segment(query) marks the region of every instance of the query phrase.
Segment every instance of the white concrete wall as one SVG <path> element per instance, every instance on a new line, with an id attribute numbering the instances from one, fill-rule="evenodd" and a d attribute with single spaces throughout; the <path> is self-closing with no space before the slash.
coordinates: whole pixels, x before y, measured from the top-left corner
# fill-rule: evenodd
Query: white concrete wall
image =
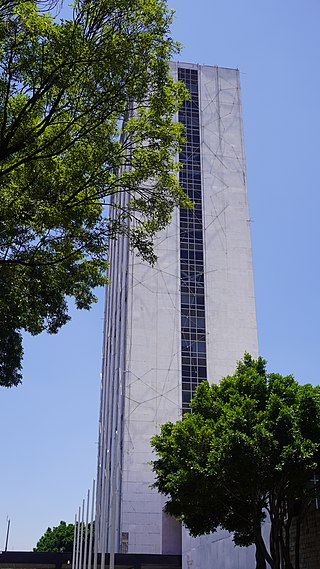
<path id="1" fill-rule="evenodd" d="M 253 547 L 245 548 L 235 547 L 232 541 L 232 537 L 228 532 L 220 530 L 213 534 L 207 535 L 194 539 L 185 530 L 183 533 L 183 540 L 182 563 L 183 569 L 255 569 L 255 552 Z"/>
<path id="2" fill-rule="evenodd" d="M 128 551 L 144 553 L 179 552 L 180 543 L 179 532 L 162 513 L 163 498 L 150 488 L 153 478 L 149 462 L 152 458 L 150 439 L 164 422 L 181 419 L 180 271 L 179 247 L 179 217 L 176 211 L 170 227 L 158 237 L 156 244 L 157 264 L 153 269 L 130 253 L 128 266 L 123 255 L 113 271 L 114 283 L 108 293 L 109 303 L 117 299 L 121 306 L 113 325 L 121 327 L 122 334 L 117 340 L 117 348 L 112 345 L 112 329 L 106 341 L 107 365 L 114 361 L 113 379 L 106 374 L 107 400 L 104 404 L 104 424 L 114 424 L 119 420 L 117 400 L 111 398 L 112 382 L 121 362 L 124 394 L 121 459 L 119 463 L 119 487 L 120 495 L 117 539 L 119 544 L 122 534 L 128 534 Z M 251 257 L 250 226 L 247 199 L 238 71 L 213 67 L 179 64 L 198 69 L 200 82 L 200 103 L 205 263 L 205 296 L 208 381 L 217 382 L 224 374 L 233 373 L 237 361 L 245 351 L 257 356 L 257 338 Z M 195 540 L 183 529 L 182 536 L 183 560 L 184 569 L 250 569 L 254 567 L 252 550 L 234 548 L 229 535 L 221 532 Z M 116 271 L 127 273 L 126 293 L 120 296 L 115 287 L 124 287 L 124 280 L 117 282 Z M 112 353 L 120 347 L 124 351 L 115 358 Z M 172 72 L 176 77 L 178 64 L 173 63 Z M 167 543 L 168 531 L 176 537 Z"/>
<path id="3" fill-rule="evenodd" d="M 250 217 L 248 206 L 239 78 L 239 70 L 188 64 L 178 64 L 184 67 L 198 69 L 199 83 L 200 127 L 202 170 L 205 282 L 206 291 L 205 298 L 207 342 L 207 360 L 208 380 L 215 383 L 225 375 L 233 373 L 237 362 L 246 351 L 257 357 L 258 350 L 250 230 Z M 184 528 L 182 536 L 184 569 L 250 569 L 254 567 L 254 548 L 235 548 L 229 534 L 223 531 L 194 540 Z"/>
<path id="4" fill-rule="evenodd" d="M 250 217 L 247 200 L 245 163 L 243 145 L 240 91 L 238 70 L 209 67 L 202 67 L 200 72 L 201 108 L 201 118 L 202 126 L 201 135 L 205 241 L 206 305 L 208 380 L 214 382 L 219 381 L 222 376 L 233 373 L 237 360 L 241 358 L 246 350 L 256 357 L 258 352 L 250 232 Z"/>
<path id="5" fill-rule="evenodd" d="M 129 272 L 128 313 L 127 336 L 125 404 L 123 452 L 123 466 L 121 532 L 129 532 L 129 552 L 162 553 L 163 500 L 157 492 L 149 487 L 154 480 L 149 463 L 152 458 L 150 443 L 150 439 L 159 429 L 160 425 L 169 420 L 175 421 L 181 418 L 180 351 L 180 304 L 179 281 L 179 238 L 176 212 L 175 217 L 167 231 L 159 236 L 156 245 L 158 261 L 153 269 L 131 254 Z"/>

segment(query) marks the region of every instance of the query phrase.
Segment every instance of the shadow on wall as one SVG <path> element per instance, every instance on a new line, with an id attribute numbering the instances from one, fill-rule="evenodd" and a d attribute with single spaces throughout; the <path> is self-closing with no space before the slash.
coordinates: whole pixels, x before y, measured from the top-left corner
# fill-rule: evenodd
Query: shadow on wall
<path id="1" fill-rule="evenodd" d="M 318 569 L 320 566 L 320 510 L 316 510 L 309 513 L 301 524 L 300 547 L 300 569 Z M 293 564 L 295 560 L 294 545 L 296 530 L 295 523 L 293 523 L 292 534 L 292 540 L 290 548 L 290 552 Z"/>

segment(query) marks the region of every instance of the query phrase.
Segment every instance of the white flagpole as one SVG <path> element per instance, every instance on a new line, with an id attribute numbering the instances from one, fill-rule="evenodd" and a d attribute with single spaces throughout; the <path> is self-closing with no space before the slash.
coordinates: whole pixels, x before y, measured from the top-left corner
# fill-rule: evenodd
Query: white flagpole
<path id="1" fill-rule="evenodd" d="M 79 554 L 80 550 L 79 546 L 80 542 L 80 524 L 81 512 L 81 508 L 79 507 L 78 519 L 77 526 L 77 536 L 76 555 L 76 569 L 79 569 Z"/>
<path id="2" fill-rule="evenodd" d="M 88 533 L 89 513 L 89 507 L 90 495 L 90 491 L 88 488 L 87 499 L 86 516 L 85 535 L 84 548 L 84 552 L 83 569 L 86 569 L 87 560 L 88 548 Z"/>
<path id="3" fill-rule="evenodd" d="M 112 476 L 112 481 L 111 485 L 112 489 L 111 500 L 111 522 L 110 527 L 111 525 L 110 538 L 110 556 L 109 569 L 114 569 L 115 551 L 115 532 L 116 510 L 116 486 L 117 482 L 116 478 L 117 472 L 117 459 L 118 437 L 118 431 L 116 428 L 115 437 L 115 445 L 114 462 Z"/>
<path id="4" fill-rule="evenodd" d="M 75 569 L 75 564 L 76 546 L 76 537 L 77 519 L 77 515 L 75 514 L 74 532 L 73 543 L 72 563 L 72 569 Z"/>
<path id="5" fill-rule="evenodd" d="M 82 511 L 81 526 L 80 545 L 79 567 L 79 569 L 82 569 L 82 565 L 83 549 L 83 535 L 84 517 L 84 507 L 85 501 L 83 498 L 82 507 Z"/>
<path id="6" fill-rule="evenodd" d="M 8 546 L 9 535 L 10 527 L 10 518 L 7 517 L 7 528 L 6 537 L 5 548 L 5 552 L 7 552 Z"/>
<path id="7" fill-rule="evenodd" d="M 105 569 L 105 564 L 106 542 L 106 533 L 107 505 L 107 472 L 105 467 L 104 472 L 104 483 L 103 504 L 103 508 L 101 538 L 101 562 L 100 569 Z M 108 464 L 108 457 L 110 454 L 109 448 L 107 451 L 107 466 Z"/>
<path id="8" fill-rule="evenodd" d="M 97 501 L 96 502 L 95 515 L 94 541 L 94 556 L 93 569 L 97 569 L 98 561 L 98 545 L 100 529 L 101 504 L 99 508 Z M 98 495 L 99 490 L 98 488 L 99 480 L 102 481 L 102 473 L 100 477 L 99 474 L 99 470 L 98 473 L 97 486 L 96 495 L 96 500 Z M 101 498 L 101 487 L 100 489 L 100 500 Z"/>
<path id="9" fill-rule="evenodd" d="M 113 459 L 114 463 L 113 468 L 111 485 L 112 489 L 111 504 L 111 521 L 110 544 L 110 558 L 109 569 L 114 569 L 115 565 L 116 527 L 117 502 L 118 486 L 119 475 L 120 471 L 119 466 L 119 459 L 120 441 L 119 432 L 121 420 L 121 411 L 120 407 L 122 406 L 122 372 L 120 367 L 119 370 L 118 392 L 117 409 L 117 420 L 114 441 L 115 447 Z"/>
<path id="10" fill-rule="evenodd" d="M 91 569 L 92 563 L 92 555 L 93 535 L 95 529 L 94 526 L 94 511 L 95 491 L 95 480 L 93 480 L 92 493 L 91 514 L 90 530 L 89 539 L 89 545 L 88 564 L 88 568 L 86 569 Z"/>

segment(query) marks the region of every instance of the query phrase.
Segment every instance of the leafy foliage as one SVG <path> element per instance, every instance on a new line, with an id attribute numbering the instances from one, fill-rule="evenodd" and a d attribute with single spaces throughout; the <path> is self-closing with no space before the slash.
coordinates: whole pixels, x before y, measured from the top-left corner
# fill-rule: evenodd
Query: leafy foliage
<path id="1" fill-rule="evenodd" d="M 22 354 L 21 329 L 37 335 L 44 330 L 54 333 L 69 320 L 66 298 L 73 297 L 78 308 L 87 309 L 96 301 L 93 288 L 104 284 L 108 255 L 108 240 L 123 234 L 143 258 L 153 262 L 152 240 L 155 233 L 166 225 L 175 206 L 189 203 L 178 184 L 175 172 L 178 168 L 175 157 L 182 139 L 182 127 L 172 120 L 186 92 L 181 84 L 175 84 L 168 74 L 168 62 L 177 48 L 170 36 L 171 12 L 167 10 L 165 0 L 76 0 L 72 20 L 58 22 L 45 10 L 58 1 L 6 0 L 0 11 L 0 313 L 2 325 L 0 337 L 0 385 L 11 386 L 20 383 Z"/>
<path id="2" fill-rule="evenodd" d="M 273 569 L 294 569 L 289 554 L 289 538 L 293 517 L 299 525 L 319 490 L 317 486 L 310 485 L 310 481 L 320 468 L 320 388 L 309 385 L 299 385 L 291 375 L 285 377 L 275 373 L 267 374 L 264 360 L 260 357 L 256 360 L 246 353 L 243 360 L 239 362 L 234 375 L 223 378 L 218 386 L 204 382 L 199 386 L 192 402 L 192 412 L 181 422 L 163 424 L 160 435 L 153 436 L 152 445 L 158 456 L 153 465 L 158 490 L 167 496 L 166 511 L 181 520 L 194 536 L 216 531 L 219 525 L 232 533 L 235 544 L 246 546 L 255 543 L 257 554 L 257 567 L 265 569 L 267 561 Z M 269 548 L 262 538 L 261 527 L 267 516 L 271 527 Z M 295 569 L 299 569 L 299 532 L 297 532 Z"/>
<path id="3" fill-rule="evenodd" d="M 44 534 L 39 540 L 34 550 L 36 552 L 73 552 L 74 530 L 74 524 L 68 524 L 67 525 L 65 521 L 61 521 L 59 526 L 53 527 L 52 530 L 49 526 Z M 88 524 L 88 541 L 90 538 L 91 524 Z M 83 543 L 85 538 L 86 525 L 84 523 L 83 532 Z"/>
<path id="4" fill-rule="evenodd" d="M 39 540 L 33 551 L 40 552 L 73 552 L 74 528 L 74 524 L 69 524 L 67 525 L 65 521 L 61 521 L 60 524 L 52 529 L 49 526 L 44 534 Z"/>

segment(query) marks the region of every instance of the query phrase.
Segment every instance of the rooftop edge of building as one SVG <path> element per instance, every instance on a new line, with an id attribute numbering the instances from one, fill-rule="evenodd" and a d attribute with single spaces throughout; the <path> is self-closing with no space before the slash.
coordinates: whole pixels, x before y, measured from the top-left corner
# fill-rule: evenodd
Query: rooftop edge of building
<path id="1" fill-rule="evenodd" d="M 178 66 L 182 66 L 186 68 L 194 69 L 203 68 L 207 68 L 222 69 L 235 71 L 239 71 L 239 67 L 231 67 L 221 66 L 216 64 L 212 65 L 206 64 L 194 63 L 177 60 L 178 61 L 174 60 L 169 63 L 171 64 L 177 64 Z"/>

